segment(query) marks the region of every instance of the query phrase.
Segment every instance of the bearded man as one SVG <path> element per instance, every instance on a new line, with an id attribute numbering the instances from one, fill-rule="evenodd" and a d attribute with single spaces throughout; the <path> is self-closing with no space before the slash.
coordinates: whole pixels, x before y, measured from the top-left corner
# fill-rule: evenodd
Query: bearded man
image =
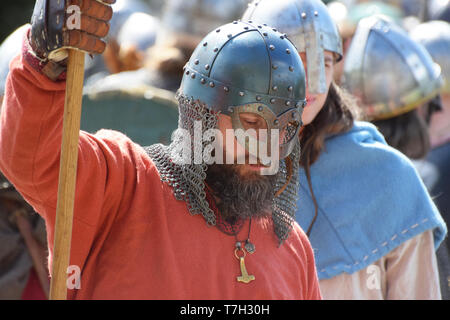
<path id="1" fill-rule="evenodd" d="M 305 77 L 301 59 L 289 39 L 267 26 L 235 22 L 213 30 L 199 44 L 185 68 L 181 85 L 177 95 L 179 103 L 179 125 L 169 146 L 155 145 L 143 148 L 119 132 L 104 129 L 94 134 L 80 131 L 74 219 L 70 265 L 78 267 L 81 275 L 78 285 L 68 291 L 68 298 L 76 299 L 320 299 L 313 253 L 307 238 L 294 219 L 298 185 L 299 130 L 305 95 Z M 77 48 L 89 53 L 102 53 L 104 45 L 100 38 L 106 36 L 112 12 L 110 7 L 94 0 L 76 1 L 39 0 L 36 4 L 31 29 L 24 40 L 23 52 L 12 61 L 1 118 L 0 147 L 0 169 L 47 222 L 50 269 L 52 264 L 56 201 L 63 108 L 65 92 L 64 67 L 65 47 Z M 81 5 L 82 16 L 80 30 L 67 30 L 60 21 L 65 9 L 72 4 Z"/>

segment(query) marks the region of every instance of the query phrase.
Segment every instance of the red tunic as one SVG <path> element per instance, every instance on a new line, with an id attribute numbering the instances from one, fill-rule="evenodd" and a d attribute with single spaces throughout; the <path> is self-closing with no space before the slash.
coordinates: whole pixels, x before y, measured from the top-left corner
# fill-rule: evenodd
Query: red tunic
<path id="1" fill-rule="evenodd" d="M 68 289 L 68 297 L 74 299 L 321 299 L 311 246 L 303 231 L 296 224 L 287 241 L 279 247 L 269 218 L 252 222 L 251 239 L 257 251 L 245 257 L 247 272 L 257 279 L 247 284 L 238 282 L 236 278 L 241 274 L 239 262 L 234 255 L 235 239 L 212 227 L 208 227 L 203 217 L 190 215 L 185 202 L 176 200 L 170 187 L 161 181 L 156 167 L 141 147 L 119 132 L 103 129 L 95 134 L 80 132 L 77 180 L 70 264 L 81 269 L 81 289 Z M 49 261 L 51 266 L 53 244 L 65 83 L 51 81 L 31 67 L 20 56 L 13 60 L 6 87 L 6 94 L 1 113 L 0 142 L 0 169 L 35 209 L 46 220 L 49 248 Z M 237 238 L 247 238 L 247 221 Z"/>

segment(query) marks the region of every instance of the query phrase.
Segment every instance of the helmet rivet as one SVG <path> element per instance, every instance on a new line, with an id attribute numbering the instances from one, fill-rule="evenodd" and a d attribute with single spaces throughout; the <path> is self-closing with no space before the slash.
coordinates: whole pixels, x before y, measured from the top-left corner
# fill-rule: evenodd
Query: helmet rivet
<path id="1" fill-rule="evenodd" d="M 245 30 L 249 30 L 249 27 L 247 26 L 244 27 Z"/>
<path id="2" fill-rule="evenodd" d="M 277 91 L 278 89 L 278 87 L 277 86 L 273 86 L 272 90 L 273 88 L 273 91 Z"/>
<path id="3" fill-rule="evenodd" d="M 230 38 L 232 37 L 232 34 L 229 34 L 227 35 L 229 39 Z"/>
<path id="4" fill-rule="evenodd" d="M 275 28 L 271 29 L 275 32 L 277 32 L 277 29 Z"/>
<path id="5" fill-rule="evenodd" d="M 292 53 L 290 51 L 290 49 L 286 49 L 286 53 L 288 54 Z"/>
<path id="6" fill-rule="evenodd" d="M 295 69 L 291 66 L 289 66 L 289 71 L 293 72 L 294 70 Z"/>
<path id="7" fill-rule="evenodd" d="M 306 15 L 307 16 L 305 12 L 304 11 L 301 15 L 302 18 L 305 19 L 306 19 Z"/>
<path id="8" fill-rule="evenodd" d="M 291 104 L 291 102 L 290 101 L 286 101 L 285 105 L 288 106 L 292 105 Z"/>
<path id="9" fill-rule="evenodd" d="M 275 51 L 275 46 L 274 45 L 270 45 L 269 48 L 269 49 L 273 51 L 274 49 Z"/>
<path id="10" fill-rule="evenodd" d="M 216 30 L 217 33 L 220 32 L 220 28 Z"/>
<path id="11" fill-rule="evenodd" d="M 284 39 L 284 36 L 282 35 L 281 34 L 280 39 Z"/>
<path id="12" fill-rule="evenodd" d="M 275 103 L 275 99 L 273 97 L 271 100 L 270 98 L 270 103 L 274 104 Z"/>
<path id="13" fill-rule="evenodd" d="M 195 73 L 192 73 L 191 76 L 192 79 L 195 79 L 196 75 Z"/>
<path id="14" fill-rule="evenodd" d="M 257 95 L 256 98 L 257 101 L 261 101 L 261 96 Z"/>
<path id="15" fill-rule="evenodd" d="M 275 70 L 279 67 L 275 65 L 272 65 L 272 68 Z"/>
<path id="16" fill-rule="evenodd" d="M 241 97 L 245 95 L 245 93 L 241 91 L 240 90 L 239 94 Z"/>
<path id="17" fill-rule="evenodd" d="M 201 81 L 199 81 L 203 84 L 207 83 L 206 82 L 206 79 L 205 78 L 201 78 Z"/>
<path id="18" fill-rule="evenodd" d="M 314 14 L 317 18 L 318 15 L 318 11 L 315 11 Z"/>
<path id="19" fill-rule="evenodd" d="M 190 70 L 186 71 L 186 75 L 189 75 L 190 71 L 188 71 Z"/>
<path id="20" fill-rule="evenodd" d="M 225 86 L 224 89 L 225 92 L 229 92 L 229 87 Z"/>
<path id="21" fill-rule="evenodd" d="M 249 20 L 248 23 L 253 23 L 253 21 L 251 20 Z"/>
<path id="22" fill-rule="evenodd" d="M 261 25 L 257 25 L 259 26 L 257 27 L 261 29 L 263 27 Z"/>
<path id="23" fill-rule="evenodd" d="M 263 34 L 264 36 L 268 36 L 268 33 L 264 32 Z"/>
<path id="24" fill-rule="evenodd" d="M 290 85 L 288 88 L 288 91 L 292 91 L 293 89 L 292 85 L 291 87 Z"/>
<path id="25" fill-rule="evenodd" d="M 194 62 L 195 65 L 198 65 L 199 64 L 199 60 L 197 58 Z"/>
<path id="26" fill-rule="evenodd" d="M 258 111 L 261 112 L 263 111 L 263 106 L 258 106 Z"/>
<path id="27" fill-rule="evenodd" d="M 217 46 L 216 49 L 215 47 L 213 51 L 215 52 L 219 51 L 218 50 Z"/>
<path id="28" fill-rule="evenodd" d="M 203 46 L 207 46 L 207 42 L 205 42 L 204 41 Z"/>
<path id="29" fill-rule="evenodd" d="M 209 85 L 212 89 L 213 88 L 215 87 L 215 84 L 212 82 L 210 82 Z"/>
<path id="30" fill-rule="evenodd" d="M 209 64 L 206 64 L 205 67 L 206 70 L 209 70 L 210 67 Z"/>
<path id="31" fill-rule="evenodd" d="M 237 24 L 238 22 L 237 21 L 233 21 L 233 24 Z"/>
<path id="32" fill-rule="evenodd" d="M 267 26 L 266 22 L 265 24 L 264 22 L 263 26 Z"/>

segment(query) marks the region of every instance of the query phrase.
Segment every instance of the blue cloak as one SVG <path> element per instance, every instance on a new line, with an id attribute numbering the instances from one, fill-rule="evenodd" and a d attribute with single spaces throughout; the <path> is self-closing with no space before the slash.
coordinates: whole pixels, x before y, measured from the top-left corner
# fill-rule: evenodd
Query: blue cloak
<path id="1" fill-rule="evenodd" d="M 319 206 L 318 217 L 311 230 L 310 241 L 314 250 L 319 279 L 327 279 L 345 272 L 350 274 L 362 269 L 373 263 L 404 242 L 429 229 L 433 229 L 434 239 L 436 249 L 445 237 L 447 229 L 445 224 L 412 163 L 405 155 L 387 145 L 384 138 L 374 125 L 366 122 L 356 122 L 350 132 L 326 138 L 325 149 L 318 159 L 311 167 L 311 178 L 313 190 Z M 306 232 L 313 218 L 315 210 L 304 170 L 300 169 L 300 186 L 296 217 L 297 221 Z"/>

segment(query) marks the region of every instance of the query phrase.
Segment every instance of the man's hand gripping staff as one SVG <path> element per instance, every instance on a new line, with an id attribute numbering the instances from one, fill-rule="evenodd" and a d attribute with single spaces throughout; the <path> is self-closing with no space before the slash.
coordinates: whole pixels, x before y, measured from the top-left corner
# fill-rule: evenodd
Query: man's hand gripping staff
<path id="1" fill-rule="evenodd" d="M 81 107 L 84 67 L 84 52 L 91 54 L 101 54 L 105 48 L 105 43 L 101 38 L 107 35 L 109 28 L 108 22 L 112 16 L 112 10 L 110 6 L 116 0 L 106 0 L 102 2 L 94 0 L 37 0 L 31 22 L 31 31 L 28 35 L 30 45 L 39 62 L 39 69 L 48 77 L 53 80 L 61 79 L 61 74 L 65 71 L 67 62 L 66 85 L 66 90 L 61 151 L 59 181 L 54 243 L 54 256 L 50 294 L 50 299 L 66 299 L 67 295 L 66 279 L 70 256 L 70 245 L 71 241 L 77 165 L 79 131 L 80 127 Z"/>
<path id="2" fill-rule="evenodd" d="M 65 69 L 68 55 L 68 49 L 75 49 L 83 51 L 90 54 L 101 54 L 105 49 L 106 44 L 101 38 L 106 36 L 109 30 L 109 25 L 108 21 L 112 18 L 113 11 L 110 5 L 116 0 L 105 0 L 102 2 L 94 0 L 37 0 L 31 20 L 31 31 L 29 34 L 29 42 L 33 51 L 40 61 L 40 65 L 42 72 L 48 76 L 51 80 L 56 80 Z"/>

